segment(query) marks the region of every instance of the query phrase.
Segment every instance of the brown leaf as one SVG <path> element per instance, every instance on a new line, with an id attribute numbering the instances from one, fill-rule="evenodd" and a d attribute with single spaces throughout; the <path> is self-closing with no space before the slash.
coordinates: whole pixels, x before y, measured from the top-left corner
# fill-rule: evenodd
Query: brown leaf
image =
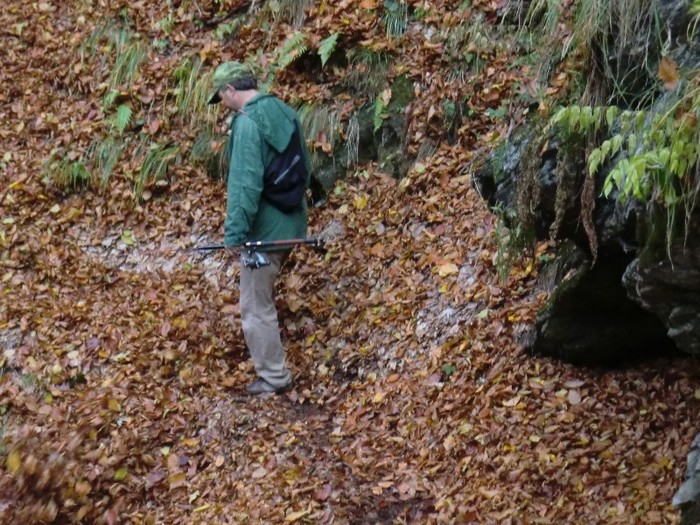
<path id="1" fill-rule="evenodd" d="M 671 91 L 675 89 L 678 83 L 679 77 L 678 68 L 675 62 L 670 57 L 664 57 L 659 65 L 658 76 L 663 83 L 666 90 Z"/>

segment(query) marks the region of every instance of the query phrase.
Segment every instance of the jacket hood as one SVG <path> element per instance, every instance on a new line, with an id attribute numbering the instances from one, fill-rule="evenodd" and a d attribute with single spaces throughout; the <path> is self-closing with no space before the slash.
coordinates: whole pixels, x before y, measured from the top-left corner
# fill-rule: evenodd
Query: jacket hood
<path id="1" fill-rule="evenodd" d="M 242 109 L 241 113 L 249 116 L 256 122 L 261 135 L 265 141 L 279 153 L 283 152 L 288 146 L 295 128 L 295 115 L 293 111 L 272 95 L 268 94 L 259 94 L 249 101 Z"/>

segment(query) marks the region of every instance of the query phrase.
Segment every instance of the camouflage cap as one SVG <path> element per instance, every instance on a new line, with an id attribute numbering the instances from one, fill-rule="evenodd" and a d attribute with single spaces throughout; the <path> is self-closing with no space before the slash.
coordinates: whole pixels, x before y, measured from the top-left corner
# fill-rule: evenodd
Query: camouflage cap
<path id="1" fill-rule="evenodd" d="M 245 77 L 255 77 L 254 73 L 250 67 L 242 63 L 234 61 L 229 61 L 221 64 L 217 67 L 213 75 L 213 85 L 212 92 L 209 99 L 209 104 L 215 104 L 220 102 L 219 90 L 236 80 Z"/>

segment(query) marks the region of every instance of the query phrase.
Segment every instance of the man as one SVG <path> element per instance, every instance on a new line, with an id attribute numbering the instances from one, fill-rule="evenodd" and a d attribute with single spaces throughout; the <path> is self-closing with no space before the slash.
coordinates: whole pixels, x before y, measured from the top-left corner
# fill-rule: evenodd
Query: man
<path id="1" fill-rule="evenodd" d="M 274 158 L 288 146 L 295 130 L 301 128 L 298 117 L 292 109 L 275 97 L 258 91 L 256 78 L 249 66 L 236 62 L 225 62 L 217 68 L 213 77 L 214 88 L 209 103 L 214 104 L 221 102 L 235 113 L 231 126 L 229 145 L 230 160 L 228 176 L 224 244 L 231 255 L 240 256 L 241 245 L 248 240 L 278 240 L 305 237 L 307 230 L 307 206 L 305 198 L 291 213 L 282 212 L 264 197 L 263 176 L 266 168 Z M 292 377 L 286 365 L 286 357 L 281 342 L 274 298 L 274 283 L 280 268 L 291 250 L 287 248 L 280 250 L 272 249 L 264 252 L 271 264 L 255 269 L 240 266 L 240 306 L 244 338 L 254 363 L 258 379 L 246 387 L 250 395 L 285 392 L 292 387 Z M 309 154 L 302 134 L 301 143 L 307 175 L 311 172 Z M 309 188 L 309 175 L 304 188 Z"/>

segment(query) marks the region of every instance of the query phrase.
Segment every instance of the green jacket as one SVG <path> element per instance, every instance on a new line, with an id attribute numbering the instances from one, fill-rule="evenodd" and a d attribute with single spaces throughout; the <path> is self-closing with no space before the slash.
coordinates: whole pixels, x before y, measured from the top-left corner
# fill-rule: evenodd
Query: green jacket
<path id="1" fill-rule="evenodd" d="M 262 198 L 264 170 L 273 157 L 287 147 L 294 131 L 294 121 L 301 127 L 295 111 L 272 95 L 261 93 L 249 101 L 236 115 L 233 120 L 229 144 L 230 152 L 230 165 L 227 182 L 227 202 L 224 238 L 225 247 L 239 245 L 247 241 L 266 241 L 305 237 L 307 232 L 307 206 L 305 200 L 297 211 L 287 215 Z M 302 136 L 302 141 L 308 173 L 311 174 L 310 157 Z M 305 185 L 309 188 L 310 176 Z"/>

